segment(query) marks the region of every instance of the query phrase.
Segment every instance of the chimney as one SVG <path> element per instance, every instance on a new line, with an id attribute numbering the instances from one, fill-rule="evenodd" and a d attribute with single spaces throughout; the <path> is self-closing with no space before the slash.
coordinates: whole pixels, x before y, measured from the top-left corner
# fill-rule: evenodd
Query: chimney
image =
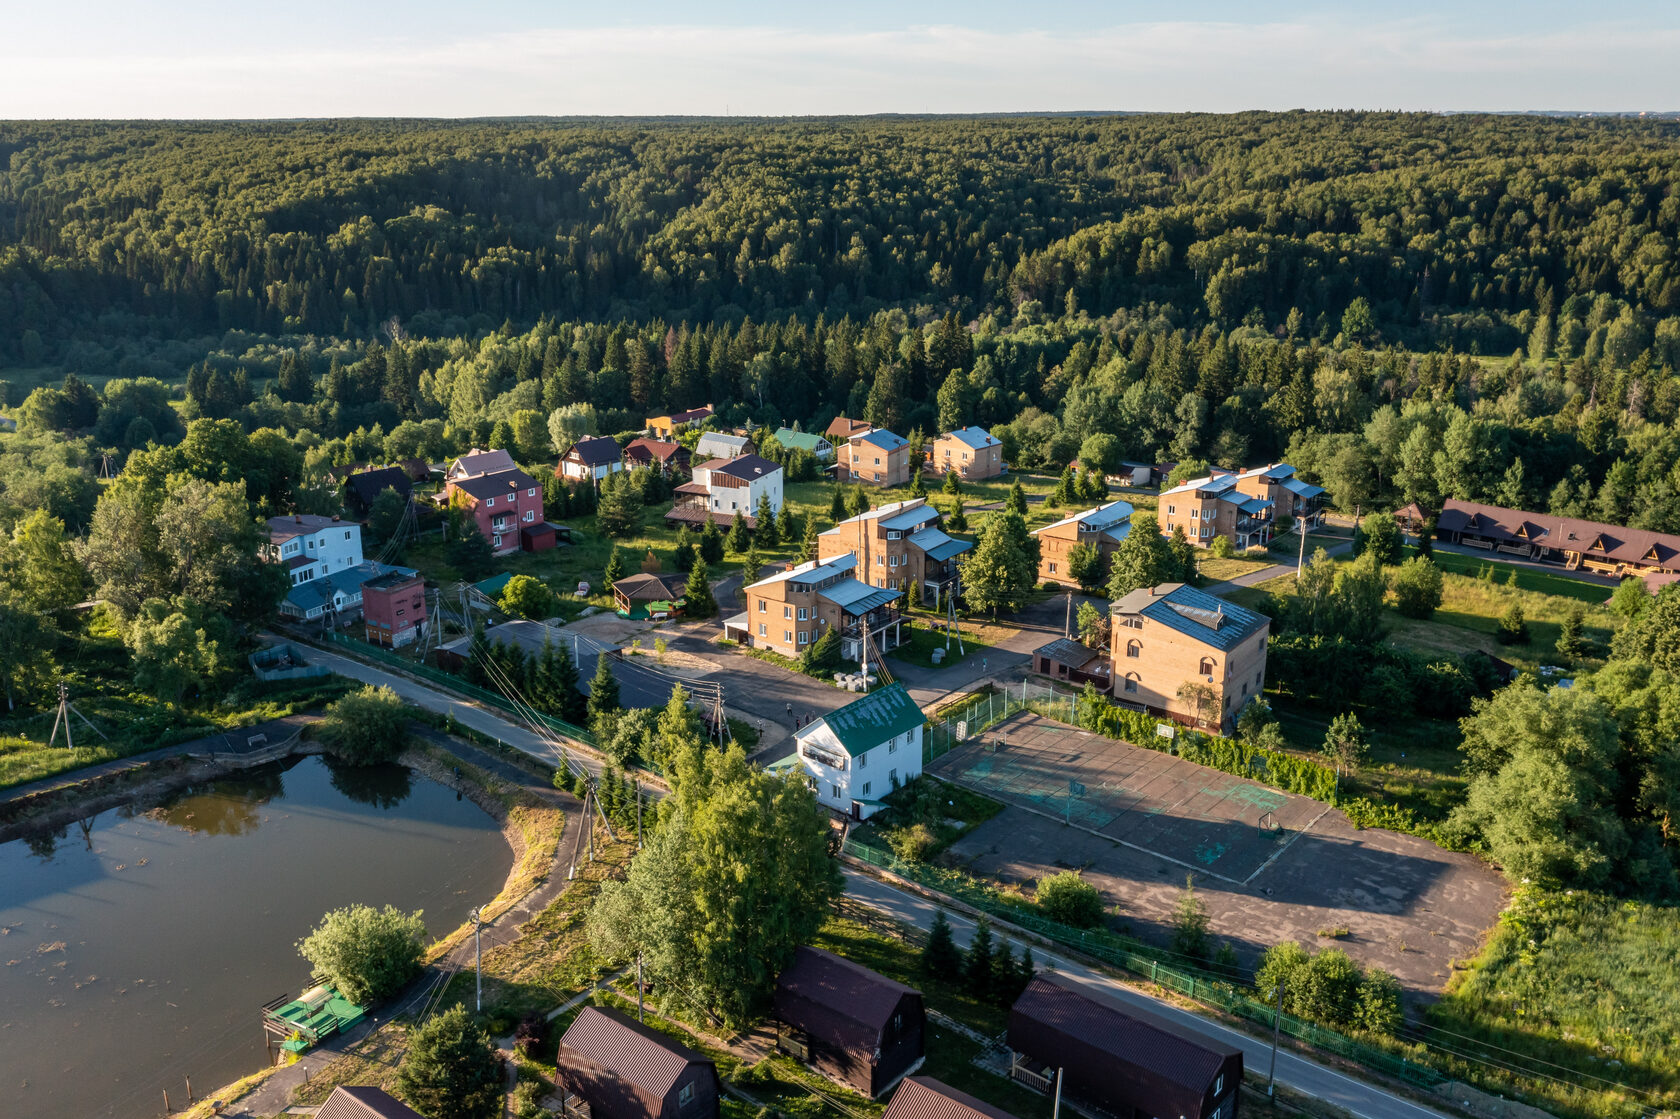
<path id="1" fill-rule="evenodd" d="M 302 519 L 301 514 L 294 514 L 294 522 L 301 525 Z"/>
<path id="2" fill-rule="evenodd" d="M 333 514 L 331 518 L 333 522 L 337 522 L 340 520 L 340 516 L 337 514 Z"/>

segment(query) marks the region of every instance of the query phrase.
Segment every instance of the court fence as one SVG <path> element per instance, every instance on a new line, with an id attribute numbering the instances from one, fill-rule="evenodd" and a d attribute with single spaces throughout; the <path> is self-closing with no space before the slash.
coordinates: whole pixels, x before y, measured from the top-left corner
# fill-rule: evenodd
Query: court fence
<path id="1" fill-rule="evenodd" d="M 969 907 L 1034 933 L 1054 944 L 1065 946 L 1196 1000 L 1301 1041 L 1419 1087 L 1432 1088 L 1451 1078 L 1418 1057 L 1391 1052 L 1290 1014 L 1277 1012 L 1273 1006 L 1232 982 L 1162 958 L 1171 954 L 1104 929 L 1077 929 L 1026 910 L 1026 902 L 1008 900 L 957 872 L 899 859 L 891 853 L 848 839 L 843 849 L 847 855 L 939 893 L 950 895 Z"/>

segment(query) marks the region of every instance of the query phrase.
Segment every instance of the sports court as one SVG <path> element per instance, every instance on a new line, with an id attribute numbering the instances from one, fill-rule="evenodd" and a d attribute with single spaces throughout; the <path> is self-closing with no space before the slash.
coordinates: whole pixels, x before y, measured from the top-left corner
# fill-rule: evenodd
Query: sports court
<path id="1" fill-rule="evenodd" d="M 1180 759 L 1020 713 L 928 764 L 927 771 L 1009 803 L 1043 814 L 1236 885 L 1245 885 L 1329 810 L 1326 805 Z"/>

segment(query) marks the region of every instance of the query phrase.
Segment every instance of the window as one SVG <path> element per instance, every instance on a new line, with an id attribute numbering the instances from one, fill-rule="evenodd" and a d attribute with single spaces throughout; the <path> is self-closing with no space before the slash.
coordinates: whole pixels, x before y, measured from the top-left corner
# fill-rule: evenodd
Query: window
<path id="1" fill-rule="evenodd" d="M 841 796 L 841 791 L 839 785 L 831 785 L 831 799 L 838 800 Z"/>
<path id="2" fill-rule="evenodd" d="M 793 633 L 789 630 L 784 630 L 784 643 L 793 643 Z"/>
<path id="3" fill-rule="evenodd" d="M 1129 658 L 1136 658 L 1140 656 L 1141 652 L 1141 643 L 1135 639 L 1129 639 L 1126 645 L 1126 656 Z"/>
<path id="4" fill-rule="evenodd" d="M 1201 532 L 1201 536 L 1205 538 L 1212 536 L 1212 527 L 1208 525 L 1203 525 Z"/>
<path id="5" fill-rule="evenodd" d="M 1127 693 L 1134 693 L 1137 691 L 1138 677 L 1134 674 L 1129 674 L 1124 681 L 1124 691 Z"/>
<path id="6" fill-rule="evenodd" d="M 802 630 L 798 632 L 798 644 L 805 645 L 809 643 L 809 632 Z"/>
<path id="7" fill-rule="evenodd" d="M 534 511 L 528 510 L 523 513 L 523 521 L 528 523 L 533 521 L 534 517 Z"/>
<path id="8" fill-rule="evenodd" d="M 804 621 L 808 620 L 809 612 L 808 607 L 798 607 L 798 621 Z"/>
<path id="9" fill-rule="evenodd" d="M 792 607 L 788 605 L 784 605 L 784 619 L 791 619 L 793 616 Z"/>
<path id="10" fill-rule="evenodd" d="M 494 507 L 496 502 L 496 498 L 492 496 L 487 499 L 486 502 L 487 507 Z"/>
<path id="11" fill-rule="evenodd" d="M 1169 504 L 1167 510 L 1168 516 L 1176 514 L 1176 506 L 1173 504 Z"/>
<path id="12" fill-rule="evenodd" d="M 1213 1090 L 1213 1095 L 1218 1096 L 1222 1094 L 1223 1078 L 1223 1073 L 1216 1078 Z M 1210 1119 L 1217 1119 L 1217 1113 Z"/>
<path id="13" fill-rule="evenodd" d="M 403 609 L 397 609 L 396 613 L 398 617 L 402 617 L 406 615 L 406 611 Z"/>
<path id="14" fill-rule="evenodd" d="M 344 534 L 344 539 L 349 540 L 351 537 L 351 533 L 347 530 Z"/>
<path id="15" fill-rule="evenodd" d="M 1205 676 L 1211 676 L 1215 670 L 1215 666 L 1213 658 L 1203 656 L 1200 661 L 1198 670 L 1198 674 Z"/>
<path id="16" fill-rule="evenodd" d="M 867 761 L 868 753 L 867 751 L 857 756 L 856 765 L 859 769 L 867 767 Z"/>
<path id="17" fill-rule="evenodd" d="M 1263 676 L 1263 672 L 1256 672 L 1255 677 L 1255 687 L 1258 691 L 1261 688 Z"/>
<path id="18" fill-rule="evenodd" d="M 1242 684 L 1241 694 L 1246 697 L 1248 693 L 1248 686 L 1246 682 Z"/>
<path id="19" fill-rule="evenodd" d="M 897 736 L 890 740 L 887 744 L 889 754 L 896 752 L 897 744 Z"/>
<path id="20" fill-rule="evenodd" d="M 894 541 L 902 538 L 902 533 L 898 531 L 889 531 L 887 537 L 889 541 Z"/>
<path id="21" fill-rule="evenodd" d="M 694 1084 L 683 1085 L 679 1092 L 679 1106 L 683 1106 L 689 1104 L 694 1099 Z M 1216 1115 L 1213 1119 L 1217 1119 Z"/>
<path id="22" fill-rule="evenodd" d="M 761 599 L 759 601 L 759 611 L 764 614 L 768 609 L 768 601 Z"/>
<path id="23" fill-rule="evenodd" d="M 493 536 L 492 541 L 493 545 L 499 547 L 502 543 L 502 537 L 499 533 Z"/>
<path id="24" fill-rule="evenodd" d="M 896 768 L 889 770 L 889 785 L 892 787 L 897 787 L 898 783 L 898 772 Z"/>
<path id="25" fill-rule="evenodd" d="M 874 464 L 877 468 L 881 465 L 881 461 L 879 457 L 874 458 Z"/>
<path id="26" fill-rule="evenodd" d="M 767 636 L 767 627 L 765 623 L 761 622 L 758 627 L 758 636 Z"/>
<path id="27" fill-rule="evenodd" d="M 866 797 L 870 795 L 872 787 L 872 782 L 865 782 L 862 786 L 861 791 L 861 795 Z"/>
<path id="28" fill-rule="evenodd" d="M 1055 574 L 1058 571 L 1056 563 L 1052 562 L 1048 565 L 1048 569 L 1051 574 Z"/>
<path id="29" fill-rule="evenodd" d="M 536 497 L 536 492 L 535 488 L 531 488 L 527 490 L 527 497 Z"/>

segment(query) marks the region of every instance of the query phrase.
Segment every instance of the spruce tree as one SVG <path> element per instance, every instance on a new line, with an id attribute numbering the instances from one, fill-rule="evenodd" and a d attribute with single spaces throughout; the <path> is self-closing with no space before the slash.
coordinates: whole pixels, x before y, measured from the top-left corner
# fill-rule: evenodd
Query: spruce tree
<path id="1" fill-rule="evenodd" d="M 586 708 L 590 728 L 594 729 L 602 717 L 619 711 L 621 707 L 619 684 L 612 670 L 608 652 L 602 651 L 598 655 L 596 672 L 592 680 Z"/>
<path id="2" fill-rule="evenodd" d="M 814 561 L 818 556 L 819 547 L 817 539 L 817 530 L 815 514 L 808 512 L 805 518 L 805 524 L 799 558 L 800 563 Z"/>
<path id="3" fill-rule="evenodd" d="M 926 498 L 927 492 L 923 477 L 923 472 L 919 469 L 913 469 L 910 484 L 910 493 L 913 497 Z"/>
<path id="4" fill-rule="evenodd" d="M 982 996 L 995 1004 L 1007 1006 L 1013 1002 L 1015 994 L 1014 987 L 1018 973 L 1017 959 L 1009 942 L 1004 942 L 993 958 L 992 971 L 988 986 Z"/>
<path id="5" fill-rule="evenodd" d="M 754 534 L 755 540 L 769 550 L 779 546 L 781 535 L 776 515 L 767 493 L 761 496 L 755 513 L 756 527 Z"/>
<path id="6" fill-rule="evenodd" d="M 715 564 L 721 562 L 725 554 L 725 542 L 722 534 L 713 518 L 708 517 L 700 535 L 698 549 L 699 559 L 708 564 Z"/>
<path id="7" fill-rule="evenodd" d="M 945 473 L 943 492 L 955 496 L 961 495 L 962 489 L 960 478 L 956 470 L 948 468 Z"/>
<path id="8" fill-rule="evenodd" d="M 1059 506 L 1067 506 L 1073 504 L 1077 498 L 1077 485 L 1073 466 L 1064 467 L 1050 499 L 1050 503 Z M 1013 490 L 1010 497 L 1013 498 Z"/>
<path id="9" fill-rule="evenodd" d="M 685 524 L 681 528 L 678 535 L 673 562 L 676 570 L 682 572 L 690 571 L 697 557 L 696 545 L 694 536 L 689 526 Z"/>
<path id="10" fill-rule="evenodd" d="M 605 585 L 604 590 L 609 593 L 613 585 L 625 577 L 625 567 L 618 548 L 615 544 L 611 549 L 604 573 Z"/>
<path id="11" fill-rule="evenodd" d="M 964 979 L 971 991 L 983 998 L 990 985 L 993 967 L 994 941 L 989 922 L 986 918 L 981 917 L 971 941 L 964 965 Z"/>
<path id="12" fill-rule="evenodd" d="M 837 524 L 847 518 L 847 505 L 845 488 L 837 484 L 833 491 L 830 512 L 830 519 Z"/>
<path id="13" fill-rule="evenodd" d="M 718 607 L 709 585 L 707 564 L 703 560 L 696 563 L 691 571 L 685 588 L 684 601 L 684 613 L 687 618 L 704 618 L 712 616 L 717 612 Z"/>
<path id="14" fill-rule="evenodd" d="M 1006 502 L 1006 509 L 1016 513 L 1024 518 L 1027 514 L 1027 502 L 1025 493 L 1018 478 L 1013 481 Z"/>
<path id="15" fill-rule="evenodd" d="M 737 510 L 734 514 L 729 532 L 726 539 L 726 544 L 729 551 L 735 554 L 744 554 L 748 546 L 749 540 L 749 534 L 742 514 Z"/>
<path id="16" fill-rule="evenodd" d="M 950 925 L 943 909 L 938 909 L 920 959 L 920 969 L 925 976 L 932 979 L 949 980 L 956 979 L 962 970 L 963 962 L 962 954 L 955 944 Z"/>
<path id="17" fill-rule="evenodd" d="M 743 586 L 749 586 L 758 581 L 758 576 L 764 566 L 757 547 L 757 543 L 753 542 L 748 548 L 743 559 L 742 568 Z"/>
<path id="18" fill-rule="evenodd" d="M 951 530 L 957 532 L 967 532 L 969 527 L 965 511 L 964 502 L 961 496 L 957 496 L 953 509 L 947 520 L 947 527 Z"/>

